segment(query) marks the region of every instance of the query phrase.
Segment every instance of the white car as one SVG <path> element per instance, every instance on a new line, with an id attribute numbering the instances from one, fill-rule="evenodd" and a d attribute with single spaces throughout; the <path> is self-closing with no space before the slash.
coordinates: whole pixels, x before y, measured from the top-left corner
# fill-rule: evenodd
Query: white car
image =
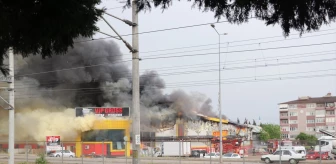
<path id="1" fill-rule="evenodd" d="M 274 154 L 263 155 L 261 158 L 262 161 L 265 161 L 265 163 L 269 163 L 277 161 L 285 161 L 289 162 L 291 164 L 296 164 L 300 162 L 298 161 L 305 161 L 306 159 L 305 155 L 301 154 L 298 154 L 292 150 L 278 150 L 273 153 Z"/>
<path id="2" fill-rule="evenodd" d="M 62 154 L 62 150 L 58 150 L 54 152 L 49 155 L 51 157 L 62 157 L 63 154 L 63 158 L 64 157 L 68 157 L 72 158 L 75 157 L 75 153 L 72 152 L 68 150 L 63 150 L 63 152 Z"/>
<path id="3" fill-rule="evenodd" d="M 206 158 L 219 158 L 219 153 L 210 153 L 208 154 L 207 154 L 203 157 Z"/>
<path id="4" fill-rule="evenodd" d="M 235 153 L 227 153 L 225 154 L 221 157 L 226 158 L 233 158 L 231 159 L 241 158 L 241 156 L 239 154 Z"/>

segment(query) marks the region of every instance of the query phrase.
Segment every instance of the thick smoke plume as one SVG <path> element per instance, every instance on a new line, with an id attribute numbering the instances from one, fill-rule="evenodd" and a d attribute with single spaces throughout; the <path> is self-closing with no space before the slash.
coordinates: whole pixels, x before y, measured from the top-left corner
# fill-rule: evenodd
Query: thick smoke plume
<path id="1" fill-rule="evenodd" d="M 52 58 L 42 59 L 38 56 L 31 56 L 27 58 L 16 57 L 15 67 L 16 81 L 15 85 L 16 105 L 16 125 L 17 131 L 16 136 L 16 140 L 21 140 L 30 139 L 39 141 L 44 140 L 46 135 L 60 135 L 63 140 L 74 140 L 77 133 L 89 130 L 92 128 L 95 117 L 91 116 L 80 118 L 76 118 L 74 108 L 79 107 L 92 106 L 90 107 L 127 106 L 132 107 L 132 82 L 130 69 L 127 62 L 116 43 L 112 41 L 96 41 L 88 43 L 77 43 L 73 49 L 69 49 L 69 53 L 65 55 L 53 56 Z M 210 116 L 217 116 L 212 110 L 211 100 L 198 93 L 193 93 L 189 94 L 181 90 L 177 90 L 169 95 L 162 94 L 166 84 L 156 71 L 150 71 L 142 74 L 140 78 L 141 110 L 141 116 L 142 126 L 161 128 L 174 125 L 177 114 L 181 114 L 191 118 L 195 116 L 195 112 Z M 0 135 L 5 136 L 7 131 L 2 129 L 7 129 L 7 113 L 1 110 L 0 121 L 1 127 Z"/>

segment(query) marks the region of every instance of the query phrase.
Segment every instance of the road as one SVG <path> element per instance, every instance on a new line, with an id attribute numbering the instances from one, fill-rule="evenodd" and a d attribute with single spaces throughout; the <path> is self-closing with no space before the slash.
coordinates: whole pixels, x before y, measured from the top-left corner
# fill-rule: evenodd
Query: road
<path id="1" fill-rule="evenodd" d="M 46 157 L 50 164 L 112 164 L 110 163 L 117 164 L 122 164 L 131 163 L 131 158 L 127 159 L 123 157 L 119 158 L 69 158 L 64 158 Z M 219 164 L 218 159 L 214 159 L 210 160 L 211 159 L 197 158 L 156 158 L 147 158 L 143 157 L 140 162 L 143 164 Z M 15 163 L 20 163 L 27 162 L 34 163 L 37 156 L 33 155 L 29 155 L 28 157 L 24 155 L 15 155 Z M 244 164 L 243 159 L 223 159 L 223 164 Z M 245 159 L 245 164 L 254 164 L 263 163 L 259 158 L 255 157 L 250 157 Z M 0 164 L 5 164 L 8 160 L 6 155 L 0 155 Z M 312 163 L 318 164 L 320 161 L 304 161 L 299 164 L 314 164 Z M 333 161 L 322 161 L 321 164 L 336 164 L 335 160 Z M 283 161 L 282 164 L 286 164 Z"/>

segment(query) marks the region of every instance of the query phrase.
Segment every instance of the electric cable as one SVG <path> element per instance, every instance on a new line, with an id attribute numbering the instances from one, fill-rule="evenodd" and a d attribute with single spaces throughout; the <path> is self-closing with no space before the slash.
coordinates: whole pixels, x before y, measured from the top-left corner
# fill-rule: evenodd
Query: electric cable
<path id="1" fill-rule="evenodd" d="M 103 89 L 107 89 L 111 87 L 105 87 L 99 86 L 101 87 L 96 87 L 78 88 L 71 88 L 55 89 L 51 89 L 37 90 L 40 92 L 47 92 L 64 91 L 68 91 L 87 90 L 92 90 Z M 205 83 L 209 84 L 209 82 L 217 83 L 217 80 L 203 80 L 199 81 L 188 81 L 184 82 L 172 83 L 169 85 L 166 86 L 175 86 L 180 84 L 189 85 L 193 85 L 199 83 Z M 293 72 L 280 74 L 281 75 L 295 75 L 299 74 L 316 73 L 323 72 L 332 71 L 336 70 L 336 69 L 325 69 L 321 70 L 309 71 Z M 222 82 L 230 82 L 235 80 L 252 79 L 254 80 L 254 76 L 246 76 L 244 77 L 228 78 L 222 79 Z M 259 78 L 266 77 L 279 76 L 279 74 L 270 74 L 268 75 L 264 75 L 256 76 Z M 19 91 L 19 88 L 16 88 L 16 91 Z M 139 85 L 142 86 L 148 86 L 146 85 Z M 26 88 L 20 88 L 23 89 L 28 89 Z"/>
<path id="2" fill-rule="evenodd" d="M 310 63 L 327 62 L 336 60 L 336 58 L 328 58 L 324 59 L 309 60 L 301 61 L 289 62 L 270 64 L 266 66 L 264 65 L 251 65 L 235 67 L 227 67 L 223 69 L 225 70 L 237 70 L 254 68 L 261 67 L 268 67 L 284 65 L 293 65 Z M 219 70 L 216 68 L 212 69 L 207 69 L 197 70 L 185 71 L 187 70 L 183 69 L 184 71 L 180 72 L 182 71 L 164 73 L 151 75 L 146 75 L 142 74 L 140 77 L 140 78 L 144 78 L 152 76 L 159 76 L 157 77 L 165 76 L 189 74 L 200 73 L 216 72 Z M 131 73 L 127 74 L 129 75 L 124 76 L 124 78 L 131 78 Z M 58 83 L 53 82 L 49 83 L 52 85 L 56 84 Z M 42 85 L 45 85 L 47 83 L 42 83 Z M 19 88 L 18 86 L 17 88 Z M 202 67 L 203 69 L 203 66 Z M 61 82 L 60 83 L 61 85 Z"/>
<path id="3" fill-rule="evenodd" d="M 235 53 L 248 52 L 264 50 L 284 49 L 289 48 L 295 48 L 311 46 L 317 46 L 324 45 L 335 44 L 336 42 L 327 42 L 325 43 L 309 44 L 303 45 L 289 46 L 279 47 L 275 47 L 260 49 L 255 49 L 241 50 L 237 51 L 221 52 L 222 53 Z M 13 77 L 26 76 L 35 75 L 49 73 L 63 71 L 77 69 L 92 67 L 101 66 L 101 65 L 112 64 L 110 63 L 107 63 L 103 64 L 97 64 L 93 65 L 76 67 L 63 69 L 48 71 L 35 73 L 20 75 L 15 76 Z M 210 55 L 219 54 L 217 53 L 207 53 L 205 54 L 191 54 L 185 55 L 167 56 L 159 57 L 143 58 L 140 60 L 149 60 L 158 59 L 177 58 L 183 57 L 200 56 Z M 129 62 L 132 60 L 127 60 L 129 61 L 119 61 L 122 62 Z M 113 62 L 116 63 L 118 62 Z"/>
<path id="4" fill-rule="evenodd" d="M 302 76 L 288 77 L 284 77 L 280 80 L 280 79 L 276 77 L 277 78 L 272 78 L 253 80 L 255 79 L 241 81 L 237 81 L 223 82 L 220 84 L 237 84 L 253 82 L 257 82 L 274 81 L 278 81 L 288 80 L 301 79 L 312 78 L 321 77 L 325 77 L 336 76 L 336 74 L 332 73 L 334 74 L 328 74 L 310 75 Z M 188 87 L 192 87 L 205 86 L 218 85 L 217 82 L 213 82 L 215 83 L 208 83 L 192 84 L 175 86 L 169 87 L 169 86 L 164 88 L 164 89 L 173 88 Z M 25 96 L 26 97 L 17 97 L 16 99 L 34 98 L 42 98 L 40 97 L 29 97 Z M 88 92 L 84 94 L 98 94 L 96 93 L 90 93 Z M 109 90 L 105 90 L 105 91 L 102 92 L 108 92 Z M 73 91 L 75 90 L 71 90 L 69 91 Z M 113 91 L 114 90 L 110 90 L 111 91 Z M 23 96 L 25 95 L 21 95 Z M 43 97 L 45 97 L 44 95 Z"/>

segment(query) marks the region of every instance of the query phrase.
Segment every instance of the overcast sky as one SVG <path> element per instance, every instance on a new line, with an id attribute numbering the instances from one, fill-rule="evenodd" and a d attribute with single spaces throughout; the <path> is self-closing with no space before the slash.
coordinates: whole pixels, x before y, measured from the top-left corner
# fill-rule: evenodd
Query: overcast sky
<path id="1" fill-rule="evenodd" d="M 305 34 L 300 38 L 297 31 L 292 31 L 291 36 L 285 39 L 282 35 L 282 29 L 278 26 L 265 26 L 264 22 L 252 19 L 248 23 L 237 25 L 226 23 L 216 23 L 216 29 L 221 33 L 229 33 L 221 38 L 222 45 L 221 51 L 231 53 L 221 53 L 221 68 L 226 66 L 227 70 L 222 70 L 222 86 L 222 112 L 234 121 L 239 117 L 241 122 L 245 117 L 250 120 L 260 118 L 263 123 L 279 123 L 278 103 L 297 99 L 300 96 L 307 96 L 316 97 L 323 96 L 330 92 L 335 96 L 336 90 L 336 77 L 331 75 L 336 74 L 336 44 L 312 45 L 316 44 L 336 42 L 336 24 L 325 25 L 319 31 Z M 164 92 L 169 93 L 177 89 L 182 89 L 188 92 L 200 92 L 211 98 L 214 110 L 218 110 L 218 54 L 149 60 L 144 59 L 147 57 L 218 53 L 218 37 L 214 30 L 208 25 L 139 35 L 140 55 L 143 59 L 140 64 L 140 72 L 147 70 L 157 70 L 166 82 L 167 88 Z M 143 32 L 177 27 L 216 22 L 213 12 L 203 12 L 191 7 L 193 3 L 187 2 L 174 2 L 173 6 L 163 12 L 159 9 L 153 9 L 149 12 L 139 14 L 139 33 Z M 123 11 L 122 4 L 113 0 L 103 0 L 102 6 L 108 8 L 108 12 L 118 17 L 131 20 L 131 8 Z M 131 34 L 131 28 L 118 20 L 104 16 L 120 34 Z M 113 31 L 101 20 L 98 24 L 102 31 L 114 35 Z M 311 46 L 240 52 L 244 50 L 298 46 L 301 45 L 311 45 Z M 129 52 L 121 41 L 117 41 L 125 55 L 125 59 L 131 59 Z M 126 40 L 131 43 L 131 36 L 124 36 Z M 106 37 L 101 34 L 96 34 L 94 38 Z M 165 49 L 174 49 L 176 50 L 157 51 Z M 187 72 L 182 75 L 176 72 Z M 181 47 L 191 47 L 191 48 L 180 49 Z M 269 39 L 259 39 L 265 37 Z M 310 78 L 313 76 L 321 77 Z"/>

